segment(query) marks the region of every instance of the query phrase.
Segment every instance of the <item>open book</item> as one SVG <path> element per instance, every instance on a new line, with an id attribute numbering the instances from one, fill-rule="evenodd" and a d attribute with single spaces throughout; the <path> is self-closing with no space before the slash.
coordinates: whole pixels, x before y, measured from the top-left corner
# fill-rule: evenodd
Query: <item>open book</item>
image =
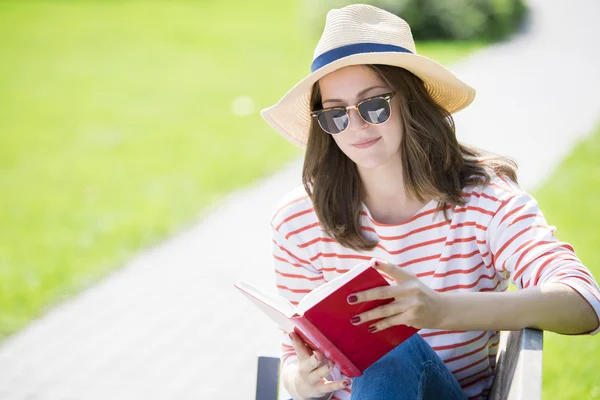
<path id="1" fill-rule="evenodd" d="M 374 300 L 352 305 L 347 302 L 347 298 L 350 294 L 389 284 L 381 274 L 367 263 L 362 263 L 345 273 L 306 294 L 296 307 L 281 296 L 269 296 L 248 282 L 240 281 L 233 285 L 255 304 L 281 328 L 286 332 L 296 332 L 311 348 L 321 350 L 326 357 L 333 361 L 343 374 L 350 377 L 360 376 L 370 365 L 418 331 L 418 329 L 402 325 L 393 326 L 382 331 L 373 333 L 368 332 L 368 328 L 378 320 L 373 320 L 354 325 L 350 322 L 350 318 L 363 312 L 394 301 L 393 298 Z"/>

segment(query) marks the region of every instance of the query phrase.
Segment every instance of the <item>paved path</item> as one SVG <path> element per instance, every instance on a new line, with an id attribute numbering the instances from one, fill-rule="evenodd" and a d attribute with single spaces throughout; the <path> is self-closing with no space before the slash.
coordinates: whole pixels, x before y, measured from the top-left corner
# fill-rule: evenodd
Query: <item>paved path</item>
<path id="1" fill-rule="evenodd" d="M 273 292 L 268 217 L 280 196 L 300 182 L 300 163 L 296 161 L 274 176 L 234 193 L 221 206 L 188 230 L 143 254 L 96 286 L 58 307 L 0 345 L 0 399 L 12 400 L 229 399 L 253 399 L 257 355 L 278 353 L 277 332 L 231 285 L 239 279 L 247 279 Z M 478 90 L 477 99 L 472 106 L 456 115 L 459 140 L 514 157 L 520 164 L 521 184 L 529 190 L 539 183 L 579 137 L 590 132 L 600 113 L 600 48 L 594 40 L 600 37 L 600 25 L 596 20 L 600 12 L 598 0 L 534 0 L 531 26 L 527 33 L 508 43 L 487 48 L 452 69 Z M 238 250 L 232 252 L 221 240 L 227 234 Z"/>

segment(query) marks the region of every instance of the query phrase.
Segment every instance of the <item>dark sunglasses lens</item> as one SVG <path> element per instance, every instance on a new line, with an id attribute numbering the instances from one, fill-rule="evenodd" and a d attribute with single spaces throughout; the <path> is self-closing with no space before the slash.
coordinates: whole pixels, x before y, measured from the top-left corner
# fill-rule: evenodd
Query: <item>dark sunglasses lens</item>
<path id="1" fill-rule="evenodd" d="M 332 110 L 328 110 L 320 113 L 318 119 L 320 125 L 323 130 L 328 133 L 332 134 L 336 134 L 341 132 L 346 129 L 348 125 L 349 119 L 348 115 L 345 110 L 337 109 Z"/>
<path id="2" fill-rule="evenodd" d="M 390 109 L 388 101 L 382 98 L 376 98 L 367 101 L 361 104 L 358 108 L 361 115 L 366 121 L 372 124 L 380 124 L 387 121 L 390 116 Z"/>

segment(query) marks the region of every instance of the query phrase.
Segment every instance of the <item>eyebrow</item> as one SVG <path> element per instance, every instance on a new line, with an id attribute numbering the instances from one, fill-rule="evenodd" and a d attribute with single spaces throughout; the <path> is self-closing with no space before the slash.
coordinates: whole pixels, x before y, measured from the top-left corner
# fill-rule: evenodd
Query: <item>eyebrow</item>
<path id="1" fill-rule="evenodd" d="M 374 89 L 379 88 L 383 88 L 387 89 L 387 87 L 379 85 L 378 86 L 374 86 L 363 90 L 358 93 L 356 97 L 360 97 L 366 93 Z M 328 99 L 324 101 L 322 101 L 322 104 L 324 104 L 328 102 L 343 102 L 342 100 L 338 99 Z"/>

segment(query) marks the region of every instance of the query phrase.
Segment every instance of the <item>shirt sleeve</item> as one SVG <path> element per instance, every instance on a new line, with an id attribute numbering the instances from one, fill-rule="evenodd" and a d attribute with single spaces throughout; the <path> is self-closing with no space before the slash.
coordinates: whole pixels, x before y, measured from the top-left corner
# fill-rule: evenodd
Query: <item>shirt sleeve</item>
<path id="1" fill-rule="evenodd" d="M 325 283 L 322 271 L 316 268 L 311 264 L 309 256 L 299 247 L 286 238 L 286 237 L 272 226 L 272 252 L 275 274 L 275 278 L 278 294 L 289 301 L 296 307 L 299 301 L 308 293 L 314 289 Z M 281 347 L 280 365 L 282 369 L 287 363 L 297 359 L 297 357 L 292 345 L 291 340 L 286 332 L 280 329 L 282 336 Z M 343 379 L 341 372 L 336 366 L 331 373 L 331 380 L 336 380 Z M 332 392 L 329 399 L 336 393 Z"/>
<path id="2" fill-rule="evenodd" d="M 554 235 L 556 227 L 548 225 L 545 218 L 536 201 L 531 195 L 525 192 L 520 192 L 503 201 L 493 217 L 488 227 L 486 239 L 490 247 L 493 263 L 496 269 L 520 289 L 540 285 L 546 282 L 559 282 L 567 285 L 578 292 L 592 307 L 599 322 L 595 329 L 585 333 L 594 334 L 600 332 L 600 291 L 597 283 L 589 270 L 579 260 L 570 244 L 559 241 Z"/>

